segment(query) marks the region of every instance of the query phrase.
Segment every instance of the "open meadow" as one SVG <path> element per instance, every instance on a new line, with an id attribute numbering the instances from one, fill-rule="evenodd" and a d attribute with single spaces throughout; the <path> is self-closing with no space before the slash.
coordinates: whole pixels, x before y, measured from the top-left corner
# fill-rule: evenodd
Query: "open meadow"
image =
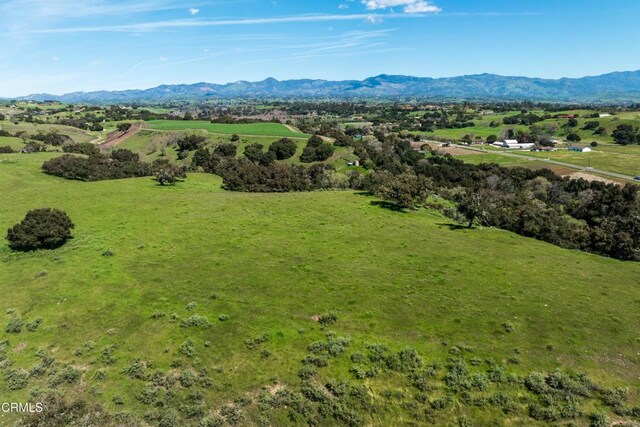
<path id="1" fill-rule="evenodd" d="M 149 128 L 159 130 L 204 130 L 211 133 L 248 135 L 257 136 L 268 136 L 298 138 L 308 138 L 310 135 L 294 131 L 284 125 L 277 123 L 266 122 L 262 123 L 234 124 L 226 124 L 212 123 L 208 121 L 195 120 L 191 121 L 179 120 L 153 120 L 149 122 Z"/>
<path id="2" fill-rule="evenodd" d="M 462 229 L 434 210 L 400 212 L 382 208 L 373 197 L 350 191 L 273 194 L 232 193 L 220 190 L 220 177 L 195 173 L 173 187 L 160 187 L 150 178 L 84 183 L 43 175 L 39 165 L 56 153 L 27 154 L 0 155 L 0 229 L 6 230 L 33 208 L 54 207 L 66 210 L 75 225 L 72 241 L 57 250 L 17 253 L 10 251 L 4 239 L 0 244 L 0 314 L 5 324 L 15 317 L 27 322 L 42 318 L 36 329 L 12 333 L 0 329 L 0 342 L 7 340 L 4 360 L 11 360 L 11 371 L 55 370 L 58 376 L 30 375 L 24 384 L 0 380 L 0 392 L 5 400 L 24 400 L 35 388 L 54 387 L 103 406 L 110 412 L 136 414 L 173 413 L 180 425 L 196 425 L 200 418 L 233 412 L 244 424 L 305 424 L 303 417 L 276 406 L 266 413 L 259 403 L 263 392 L 272 396 L 279 390 L 299 387 L 312 342 L 333 339 L 328 330 L 350 340 L 313 375 L 319 385 L 334 379 L 354 386 L 364 386 L 372 409 L 358 412 L 369 426 L 421 422 L 406 403 L 414 401 L 418 411 L 444 396 L 444 376 L 449 357 L 465 357 L 472 372 L 482 373 L 497 367 L 522 379 L 532 372 L 584 373 L 603 387 L 628 387 L 630 403 L 638 402 L 640 327 L 640 265 L 573 251 L 497 229 Z M 529 418 L 523 389 L 515 383 L 488 383 L 487 388 L 473 392 L 474 398 L 502 393 L 513 397 L 514 408 L 507 414 L 494 405 L 483 407 L 461 404 L 458 396 L 435 415 L 442 425 L 451 425 L 459 417 L 468 417 L 483 425 L 545 425 Z M 391 369 L 366 376 L 372 344 L 383 344 L 393 351 L 415 349 L 426 366 L 435 363 L 426 404 L 415 400 L 416 382 Z M 169 394 L 149 385 L 153 371 L 177 379 Z M 607 409 L 599 400 L 588 399 L 580 406 L 585 413 Z M 0 425 L 15 422 L 11 415 L 2 414 Z M 53 367 L 42 368 L 43 357 L 53 359 Z M 328 425 L 344 424 L 325 419 Z"/>
<path id="3" fill-rule="evenodd" d="M 531 157 L 557 160 L 585 167 L 589 167 L 634 176 L 640 175 L 640 145 L 631 146 L 609 145 L 600 145 L 593 148 L 591 152 L 585 153 L 570 151 L 566 149 L 561 149 L 549 153 L 524 151 L 520 153 Z"/>

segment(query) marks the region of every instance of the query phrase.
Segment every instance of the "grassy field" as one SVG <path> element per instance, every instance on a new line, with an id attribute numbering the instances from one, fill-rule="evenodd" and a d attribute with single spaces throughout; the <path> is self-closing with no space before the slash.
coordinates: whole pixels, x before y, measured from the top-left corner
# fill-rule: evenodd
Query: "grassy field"
<path id="1" fill-rule="evenodd" d="M 584 118 L 583 116 L 593 113 L 593 111 L 581 110 L 573 110 L 553 114 L 579 114 L 577 127 L 566 128 L 567 119 L 549 119 L 536 123 L 536 126 L 547 130 L 558 139 L 563 140 L 569 132 L 576 132 L 582 139 L 583 144 L 593 141 L 601 143 L 613 143 L 612 132 L 619 124 L 630 124 L 636 127 L 640 126 L 640 114 L 636 112 L 625 112 L 607 117 L 597 118 Z M 502 121 L 504 117 L 512 116 L 519 113 L 514 111 L 506 113 L 485 115 L 478 119 L 473 120 L 475 126 L 461 129 L 438 129 L 432 133 L 423 133 L 423 135 L 446 139 L 459 140 L 466 135 L 470 135 L 474 139 L 478 137 L 484 139 L 491 134 L 500 137 L 503 132 L 508 129 L 527 131 L 529 126 L 515 125 L 504 125 Z M 606 135 L 594 135 L 592 130 L 583 130 L 586 121 L 598 121 L 600 125 L 606 129 Z M 531 111 L 536 114 L 541 115 L 546 114 L 541 111 Z M 498 123 L 494 128 L 490 126 L 491 122 Z"/>
<path id="2" fill-rule="evenodd" d="M 21 138 L 7 137 L 0 137 L 0 146 L 9 146 L 16 151 L 20 149 L 24 146 L 24 142 Z"/>
<path id="3" fill-rule="evenodd" d="M 633 176 L 640 175 L 640 145 L 632 146 L 606 145 L 601 145 L 592 149 L 593 151 L 589 153 L 583 153 L 570 151 L 566 149 L 560 149 L 550 153 L 524 151 L 520 154 L 538 158 L 547 158 L 565 162 L 585 167 L 589 166 L 598 169 L 625 174 Z"/>
<path id="4" fill-rule="evenodd" d="M 69 136 L 75 143 L 90 142 L 97 138 L 98 133 L 92 133 L 73 127 L 60 125 L 50 124 L 21 123 L 15 124 L 8 121 L 2 121 L 0 124 L 0 128 L 9 132 L 14 133 L 21 131 L 27 132 L 31 134 L 35 134 L 40 131 L 45 132 L 55 131 L 61 134 Z"/>
<path id="5" fill-rule="evenodd" d="M 518 150 L 513 153 L 537 159 L 547 159 L 561 161 L 585 168 L 587 167 L 634 176 L 640 175 L 640 145 L 623 146 L 615 144 L 601 144 L 596 147 L 592 147 L 592 152 L 586 153 L 568 151 L 566 144 L 560 144 L 555 152 L 534 152 L 527 150 Z M 512 158 L 492 153 L 490 151 L 504 151 L 494 147 L 485 145 L 481 147 L 490 153 L 480 155 L 474 154 L 461 156 L 467 161 L 474 164 L 492 162 L 505 165 L 509 165 L 528 162 L 523 159 Z"/>
<path id="6" fill-rule="evenodd" d="M 90 183 L 67 181 L 41 174 L 40 164 L 55 153 L 26 155 L 0 155 L 0 229 L 5 230 L 35 207 L 63 208 L 75 222 L 74 239 L 58 250 L 27 253 L 11 253 L 4 240 L 0 242 L 0 314 L 5 322 L 17 315 L 29 321 L 42 316 L 43 322 L 36 331 L 10 335 L 0 328 L 0 340 L 9 339 L 12 368 L 31 369 L 40 359 L 34 355 L 40 348 L 61 366 L 66 362 L 82 372 L 82 381 L 58 386 L 70 397 L 76 396 L 102 403 L 108 410 L 144 414 L 154 409 L 137 399 L 146 384 L 123 373 L 136 357 L 152 363 L 155 370 L 177 374 L 205 369 L 214 386 L 175 389 L 177 405 L 194 392 L 202 393 L 207 408 L 217 409 L 244 395 L 255 401 L 243 408 L 247 421 L 260 417 L 255 400 L 261 389 L 299 384 L 297 373 L 310 343 L 325 337 L 314 317 L 335 311 L 339 321 L 329 329 L 352 339 L 346 353 L 319 371 L 319 382 L 334 378 L 367 385 L 378 408 L 364 419 L 374 425 L 402 424 L 412 421 L 401 405 L 412 389 L 405 378 L 385 372 L 373 379 L 353 380 L 349 355 L 365 351 L 366 343 L 383 343 L 395 350 L 414 347 L 427 362 L 443 363 L 455 347 L 480 360 L 493 359 L 516 374 L 560 368 L 583 373 L 607 386 L 631 386 L 631 400 L 638 401 L 640 308 L 640 265 L 564 249 L 495 229 L 456 229 L 446 218 L 429 211 L 402 213 L 375 206 L 374 199 L 348 191 L 278 194 L 247 194 L 222 192 L 218 176 L 195 174 L 173 188 L 161 188 L 148 178 Z M 456 404 L 446 409 L 443 425 L 453 425 L 457 416 L 467 415 L 482 425 L 496 419 L 506 425 L 532 425 L 524 407 L 507 416 L 494 409 L 481 410 Z M 32 377 L 25 389 L 11 390 L 0 378 L 0 393 L 5 401 L 19 401 L 47 379 Z M 180 328 L 180 320 L 195 314 L 206 316 L 212 324 L 209 328 Z M 195 357 L 187 357 L 179 348 L 189 339 L 195 344 Z M 272 425 L 291 423 L 284 414 L 274 413 L 269 420 Z M 245 343 L 265 334 L 269 339 L 254 350 Z M 112 365 L 105 361 L 104 351 L 114 344 Z M 0 414 L 0 424 L 12 423 L 11 415 Z M 99 370 L 107 374 L 102 382 L 94 377 Z M 397 397 L 385 397 L 384 390 L 391 390 Z M 189 422 L 180 414 L 181 426 Z"/>
<path id="7" fill-rule="evenodd" d="M 516 165 L 521 166 L 531 162 L 529 160 L 505 156 L 498 154 L 491 153 L 481 154 L 474 154 L 466 154 L 455 156 L 458 159 L 471 164 L 494 163 L 504 166 L 509 166 Z"/>
<path id="8" fill-rule="evenodd" d="M 247 135 L 258 136 L 269 136 L 299 138 L 307 138 L 311 135 L 293 131 L 281 124 L 277 123 L 261 123 L 239 124 L 223 124 L 211 123 L 208 121 L 192 121 L 170 120 L 156 120 L 148 122 L 149 128 L 160 130 L 204 130 L 211 133 Z"/>
<path id="9" fill-rule="evenodd" d="M 144 130 L 117 145 L 117 148 L 128 149 L 139 154 L 144 161 L 152 161 L 160 157 L 163 149 L 169 160 L 176 161 L 178 152 L 174 146 L 167 146 L 167 144 L 181 137 L 185 133 L 174 131 L 158 131 Z M 253 136 L 241 135 L 239 141 L 233 142 L 237 147 L 237 158 L 242 156 L 247 145 L 258 143 L 263 145 L 265 152 L 271 144 L 280 138 L 279 137 L 269 136 Z M 356 159 L 352 148 L 336 147 L 334 156 L 326 161 L 332 164 L 340 171 L 348 169 L 347 162 Z M 206 133 L 207 139 L 207 147 L 211 149 L 221 143 L 230 143 L 230 134 L 210 134 Z M 307 142 L 306 139 L 296 138 L 297 150 L 293 157 L 285 161 L 288 163 L 300 163 L 300 157 Z M 189 165 L 192 157 L 188 157 L 182 162 Z"/>

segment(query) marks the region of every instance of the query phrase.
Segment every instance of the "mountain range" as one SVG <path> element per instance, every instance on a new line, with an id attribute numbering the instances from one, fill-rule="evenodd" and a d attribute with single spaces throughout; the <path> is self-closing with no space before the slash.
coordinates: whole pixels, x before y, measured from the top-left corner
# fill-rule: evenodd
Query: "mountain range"
<path id="1" fill-rule="evenodd" d="M 598 76 L 575 78 L 550 79 L 502 76 L 491 74 L 481 74 L 442 78 L 419 77 L 396 75 L 381 75 L 363 80 L 334 81 L 305 79 L 279 81 L 273 78 L 257 82 L 240 81 L 226 84 L 198 83 L 192 84 L 163 85 L 144 90 L 77 92 L 62 95 L 34 94 L 17 99 L 42 101 L 53 100 L 70 103 L 88 103 L 92 104 L 111 103 L 159 102 L 177 100 L 189 100 L 193 101 L 219 98 L 284 99 L 288 98 L 315 99 L 388 99 L 477 100 L 576 102 L 604 103 L 613 102 L 640 102 L 640 71 L 627 72 L 615 72 Z"/>

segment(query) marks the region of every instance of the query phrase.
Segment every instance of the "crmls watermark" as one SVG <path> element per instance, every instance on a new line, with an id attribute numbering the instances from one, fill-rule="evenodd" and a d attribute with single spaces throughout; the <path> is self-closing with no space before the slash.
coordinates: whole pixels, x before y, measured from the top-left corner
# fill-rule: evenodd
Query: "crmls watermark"
<path id="1" fill-rule="evenodd" d="M 0 412 L 5 413 L 23 413 L 21 414 L 30 413 L 42 413 L 46 407 L 41 403 L 26 403 L 8 402 L 4 402 L 0 404 Z"/>

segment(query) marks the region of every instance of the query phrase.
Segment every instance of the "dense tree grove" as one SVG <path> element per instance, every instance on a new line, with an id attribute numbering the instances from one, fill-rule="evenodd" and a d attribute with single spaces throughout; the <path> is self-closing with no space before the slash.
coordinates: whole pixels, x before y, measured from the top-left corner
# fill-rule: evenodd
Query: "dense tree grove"
<path id="1" fill-rule="evenodd" d="M 245 150 L 245 157 L 238 159 L 233 156 L 223 156 L 219 151 L 199 150 L 195 153 L 192 162 L 192 169 L 201 169 L 206 172 L 217 174 L 223 177 L 223 185 L 225 189 L 233 191 L 256 192 L 275 192 L 308 191 L 348 186 L 345 180 L 339 181 L 332 167 L 328 165 L 315 165 L 308 167 L 275 162 L 275 155 L 272 151 L 263 152 L 259 143 L 252 146 L 247 146 Z"/>
<path id="2" fill-rule="evenodd" d="M 177 146 L 178 144 L 179 151 L 193 151 L 203 147 L 208 139 L 205 136 L 193 134 L 189 134 L 184 136 L 177 141 Z"/>
<path id="3" fill-rule="evenodd" d="M 334 146 L 330 143 L 324 141 L 321 137 L 317 135 L 313 135 L 308 141 L 307 145 L 304 149 L 300 159 L 303 163 L 308 163 L 315 162 L 324 161 L 330 158 L 333 154 L 335 150 Z"/>
<path id="4" fill-rule="evenodd" d="M 228 190 L 250 192 L 277 192 L 308 191 L 331 188 L 333 183 L 326 171 L 332 171 L 332 167 L 325 165 L 316 165 L 309 167 L 279 163 L 273 163 L 269 165 L 256 164 L 244 159 L 235 160 L 227 164 L 222 173 L 223 179 L 223 187 Z"/>
<path id="5" fill-rule="evenodd" d="M 269 150 L 274 153 L 277 160 L 285 160 L 291 158 L 296 153 L 297 147 L 296 143 L 290 139 L 286 138 L 283 138 L 274 142 L 270 145 Z"/>
<path id="6" fill-rule="evenodd" d="M 117 149 L 112 152 L 110 156 L 100 154 L 83 157 L 67 154 L 60 157 L 54 158 L 44 163 L 42 167 L 45 173 L 69 179 L 87 181 L 94 181 L 149 176 L 153 175 L 153 170 L 152 165 L 140 161 L 138 155 L 126 149 Z"/>
<path id="7" fill-rule="evenodd" d="M 640 133 L 632 125 L 626 124 L 621 124 L 612 132 L 612 136 L 616 143 L 623 145 L 640 144 Z"/>
<path id="8" fill-rule="evenodd" d="M 439 194 L 458 202 L 458 212 L 464 215 L 469 221 L 480 220 L 483 224 L 502 228 L 568 248 L 578 249 L 626 260 L 640 260 L 640 195 L 636 186 L 630 185 L 623 187 L 617 185 L 562 178 L 547 170 L 534 171 L 522 168 L 506 168 L 493 164 L 473 165 L 465 164 L 449 156 L 435 156 L 419 162 L 414 171 L 418 174 L 432 178 Z"/>
<path id="9" fill-rule="evenodd" d="M 70 144 L 63 145 L 63 151 L 69 153 L 73 153 L 82 154 L 90 156 L 95 155 L 99 155 L 100 151 L 98 147 L 94 144 L 90 143 L 74 143 Z"/>
<path id="10" fill-rule="evenodd" d="M 7 239 L 11 249 L 21 251 L 29 251 L 39 249 L 51 249 L 59 247 L 67 241 L 71 236 L 71 231 L 74 226 L 67 214 L 61 210 L 47 208 L 33 210 L 28 212 L 23 220 L 8 230 L 7 235 Z"/>
<path id="11" fill-rule="evenodd" d="M 42 142 L 45 144 L 55 146 L 61 146 L 64 144 L 72 141 L 69 136 L 60 134 L 54 131 L 49 132 L 45 133 L 40 132 L 30 138 L 34 140 Z"/>

